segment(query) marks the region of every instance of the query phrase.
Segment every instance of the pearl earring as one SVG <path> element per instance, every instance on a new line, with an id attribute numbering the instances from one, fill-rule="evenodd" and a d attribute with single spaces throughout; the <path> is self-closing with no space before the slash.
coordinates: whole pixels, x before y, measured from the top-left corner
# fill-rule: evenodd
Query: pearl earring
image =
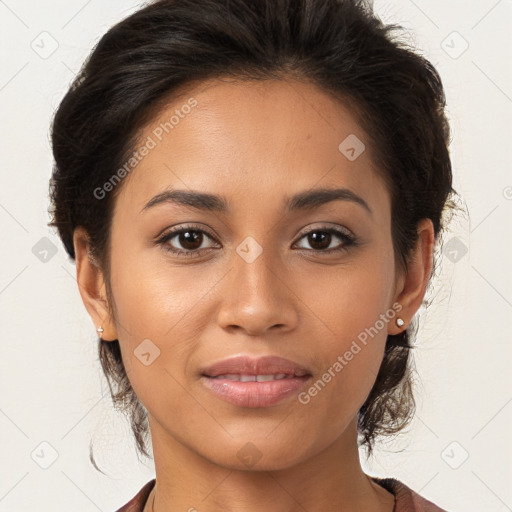
<path id="1" fill-rule="evenodd" d="M 396 323 L 398 327 L 403 327 L 404 323 L 405 323 L 403 319 L 399 317 L 396 319 Z"/>
<path id="2" fill-rule="evenodd" d="M 100 338 L 104 330 L 103 329 L 100 325 L 96 330 L 97 330 L 98 336 L 99 334 Z"/>

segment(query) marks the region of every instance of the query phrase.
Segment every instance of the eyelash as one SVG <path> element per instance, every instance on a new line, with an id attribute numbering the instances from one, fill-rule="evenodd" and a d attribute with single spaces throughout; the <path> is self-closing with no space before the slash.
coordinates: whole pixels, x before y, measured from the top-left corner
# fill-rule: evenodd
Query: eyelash
<path id="1" fill-rule="evenodd" d="M 211 247 L 203 249 L 187 250 L 176 249 L 166 242 L 181 234 L 190 231 L 201 233 L 207 236 L 215 242 L 215 238 L 207 231 L 192 225 L 190 226 L 184 226 L 173 229 L 156 240 L 156 244 L 161 245 L 163 249 L 180 257 L 200 257 L 201 251 L 213 249 Z M 320 254 L 328 254 L 345 252 L 351 246 L 357 246 L 358 242 L 355 236 L 349 234 L 337 229 L 328 227 L 321 227 L 313 229 L 302 234 L 297 241 L 297 242 L 313 233 L 327 233 L 335 236 L 342 240 L 342 246 L 338 248 L 321 250 L 309 249 L 298 249 L 303 251 L 319 253 Z"/>

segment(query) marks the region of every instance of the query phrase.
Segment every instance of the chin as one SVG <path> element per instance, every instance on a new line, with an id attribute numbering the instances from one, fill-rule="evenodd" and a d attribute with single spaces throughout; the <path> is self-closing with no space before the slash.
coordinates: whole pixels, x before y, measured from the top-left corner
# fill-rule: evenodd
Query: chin
<path id="1" fill-rule="evenodd" d="M 271 440 L 264 437 L 241 436 L 230 440 L 229 445 L 221 447 L 219 451 L 210 455 L 204 454 L 212 463 L 232 470 L 263 471 L 276 471 L 285 470 L 295 466 L 310 457 L 305 448 L 304 439 L 295 439 L 290 435 Z M 237 439 L 244 439 L 243 442 Z"/>

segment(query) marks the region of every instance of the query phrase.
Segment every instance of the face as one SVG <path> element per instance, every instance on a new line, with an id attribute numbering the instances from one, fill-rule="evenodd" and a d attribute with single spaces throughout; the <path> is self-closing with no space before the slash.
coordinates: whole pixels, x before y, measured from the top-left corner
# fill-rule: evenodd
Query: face
<path id="1" fill-rule="evenodd" d="M 241 83 L 213 81 L 196 86 L 152 120 L 140 134 L 140 145 L 148 148 L 123 183 L 116 201 L 111 234 L 111 279 L 116 333 L 131 384 L 149 414 L 154 444 L 176 444 L 221 466 L 243 468 L 243 449 L 259 457 L 258 468 L 275 469 L 289 467 L 334 445 L 354 426 L 358 411 L 372 388 L 382 359 L 386 338 L 394 321 L 397 281 L 391 235 L 391 206 L 389 193 L 375 170 L 368 138 L 346 106 L 309 84 L 282 81 Z M 254 373 L 273 376 L 255 378 Z"/>

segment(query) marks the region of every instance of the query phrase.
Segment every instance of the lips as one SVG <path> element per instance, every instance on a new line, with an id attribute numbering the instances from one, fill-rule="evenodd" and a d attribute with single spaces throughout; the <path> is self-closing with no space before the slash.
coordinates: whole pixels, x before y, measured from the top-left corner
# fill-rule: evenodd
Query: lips
<path id="1" fill-rule="evenodd" d="M 287 359 L 275 356 L 266 356 L 258 358 L 252 358 L 245 356 L 240 356 L 227 359 L 206 368 L 201 372 L 205 376 L 213 378 L 221 376 L 273 376 L 281 378 L 292 377 L 302 377 L 308 375 L 309 371 L 305 368 Z"/>
<path id="2" fill-rule="evenodd" d="M 219 362 L 202 370 L 200 381 L 216 396 L 227 402 L 243 407 L 265 407 L 277 404 L 305 386 L 311 375 L 308 369 L 290 360 L 274 356 L 255 358 L 244 356 L 239 356 Z"/>
<path id="3" fill-rule="evenodd" d="M 210 378 L 244 382 L 265 382 L 275 380 L 280 380 L 293 377 L 292 375 L 288 375 L 284 373 L 278 373 L 280 374 L 258 375 L 250 375 L 228 374 L 216 376 Z"/>

